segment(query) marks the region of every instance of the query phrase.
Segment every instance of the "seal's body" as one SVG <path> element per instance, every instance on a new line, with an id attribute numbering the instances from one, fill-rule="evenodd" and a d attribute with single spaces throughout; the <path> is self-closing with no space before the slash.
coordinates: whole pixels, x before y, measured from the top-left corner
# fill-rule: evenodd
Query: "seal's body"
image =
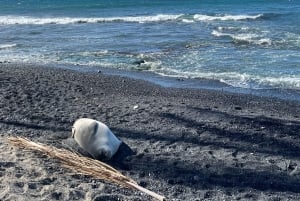
<path id="1" fill-rule="evenodd" d="M 103 160 L 107 160 L 111 158 L 117 151 L 119 147 L 122 142 L 116 137 L 106 125 L 98 121 L 91 119 L 86 118 L 82 118 L 75 121 L 72 128 L 72 136 L 79 145 L 82 148 L 90 154 L 96 159 Z"/>

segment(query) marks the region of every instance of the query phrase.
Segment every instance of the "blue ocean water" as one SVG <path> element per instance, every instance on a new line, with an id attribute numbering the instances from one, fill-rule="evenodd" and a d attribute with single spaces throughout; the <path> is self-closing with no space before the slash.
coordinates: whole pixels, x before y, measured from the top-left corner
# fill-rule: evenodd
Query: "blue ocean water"
<path id="1" fill-rule="evenodd" d="M 160 0 L 112 0 L 108 1 L 92 0 L 0 0 L 0 62 L 19 62 L 51 64 L 76 65 L 80 67 L 91 66 L 143 71 L 150 71 L 164 76 L 193 78 L 213 80 L 231 86 L 246 89 L 285 89 L 300 90 L 300 0 L 250 0 L 246 1 L 236 0 Z"/>

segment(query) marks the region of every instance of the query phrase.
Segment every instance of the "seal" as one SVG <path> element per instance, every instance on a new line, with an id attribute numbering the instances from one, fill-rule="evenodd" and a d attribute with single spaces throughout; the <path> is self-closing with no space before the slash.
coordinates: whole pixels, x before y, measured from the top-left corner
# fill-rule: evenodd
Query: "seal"
<path id="1" fill-rule="evenodd" d="M 93 119 L 85 118 L 80 118 L 74 122 L 72 129 L 72 136 L 79 146 L 89 153 L 94 158 L 100 160 L 108 160 L 112 158 L 114 154 L 118 151 L 119 147 L 122 143 L 112 132 L 104 123 L 97 121 Z"/>

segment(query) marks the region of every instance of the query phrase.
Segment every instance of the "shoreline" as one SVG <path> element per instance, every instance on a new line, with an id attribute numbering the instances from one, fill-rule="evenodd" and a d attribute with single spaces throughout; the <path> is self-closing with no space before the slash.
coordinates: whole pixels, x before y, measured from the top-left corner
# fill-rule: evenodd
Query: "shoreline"
<path id="1" fill-rule="evenodd" d="M 120 69 L 116 69 L 101 67 L 91 66 L 61 65 L 62 69 L 66 68 L 72 70 L 76 70 L 82 72 L 95 72 L 100 71 L 108 75 L 113 75 L 122 76 L 134 79 L 139 79 L 160 85 L 160 86 L 170 88 L 176 88 L 199 89 L 210 90 L 223 91 L 236 94 L 244 94 L 249 95 L 260 96 L 268 98 L 277 98 L 285 100 L 300 101 L 300 91 L 295 89 L 267 88 L 255 89 L 235 87 L 222 82 L 218 80 L 214 80 L 201 78 L 194 78 L 174 77 L 166 76 L 158 74 L 154 72 L 148 71 L 141 71 Z"/>
<path id="2" fill-rule="evenodd" d="M 123 69 L 118 69 L 108 68 L 97 66 L 74 65 L 66 64 L 35 64 L 27 63 L 29 64 L 15 63 L 2 63 L 5 65 L 12 65 L 39 66 L 62 69 L 72 70 L 80 72 L 89 73 L 102 73 L 106 75 L 119 76 L 138 80 L 142 80 L 164 87 L 169 88 L 190 89 L 211 90 L 237 94 L 253 95 L 254 96 L 266 98 L 276 98 L 284 100 L 292 101 L 296 101 L 300 102 L 300 90 L 293 89 L 271 88 L 267 88 L 255 89 L 235 87 L 222 82 L 218 80 L 214 80 L 202 78 L 196 78 L 174 77 L 166 76 L 158 74 L 154 72 L 148 71 L 129 70 Z"/>
<path id="3" fill-rule="evenodd" d="M 0 200 L 7 200 L 135 200 L 152 200 L 134 191 L 128 190 L 84 176 L 71 173 L 63 168 L 54 160 L 29 152 L 13 148 L 6 144 L 6 136 L 22 136 L 32 140 L 64 148 L 75 147 L 70 139 L 72 123 L 79 117 L 89 117 L 104 122 L 127 146 L 121 149 L 110 164 L 148 189 L 163 195 L 170 200 L 270 200 L 279 199 L 300 200 L 300 139 L 299 135 L 300 125 L 300 102 L 255 96 L 247 94 L 236 94 L 214 90 L 179 88 L 167 88 L 138 79 L 133 79 L 117 75 L 109 75 L 105 72 L 99 73 L 82 72 L 66 69 L 16 64 L 0 64 L 1 103 L 0 136 L 1 165 L 0 175 L 3 182 L 0 187 Z"/>

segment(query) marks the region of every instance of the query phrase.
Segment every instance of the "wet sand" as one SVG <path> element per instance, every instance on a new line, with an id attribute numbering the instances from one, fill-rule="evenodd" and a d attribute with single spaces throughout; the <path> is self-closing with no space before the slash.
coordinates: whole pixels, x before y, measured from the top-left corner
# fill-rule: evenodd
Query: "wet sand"
<path id="1" fill-rule="evenodd" d="M 93 200 L 102 201 L 129 200 L 140 201 L 152 199 L 136 191 L 129 190 L 86 176 L 74 173 L 60 166 L 59 162 L 36 153 L 9 146 L 6 141 L 8 136 L 20 136 L 61 148 L 76 149 L 76 146 L 70 137 L 72 123 L 78 118 L 83 117 L 94 118 L 107 124 L 111 129 L 124 143 L 115 157 L 108 163 L 143 186 L 166 197 L 170 200 L 300 200 L 300 103 L 291 101 L 228 93 L 220 91 L 164 88 L 145 81 L 117 76 L 110 76 L 95 72 L 82 72 L 37 66 L 9 64 L 0 64 L 0 71 L 0 200 Z"/>

